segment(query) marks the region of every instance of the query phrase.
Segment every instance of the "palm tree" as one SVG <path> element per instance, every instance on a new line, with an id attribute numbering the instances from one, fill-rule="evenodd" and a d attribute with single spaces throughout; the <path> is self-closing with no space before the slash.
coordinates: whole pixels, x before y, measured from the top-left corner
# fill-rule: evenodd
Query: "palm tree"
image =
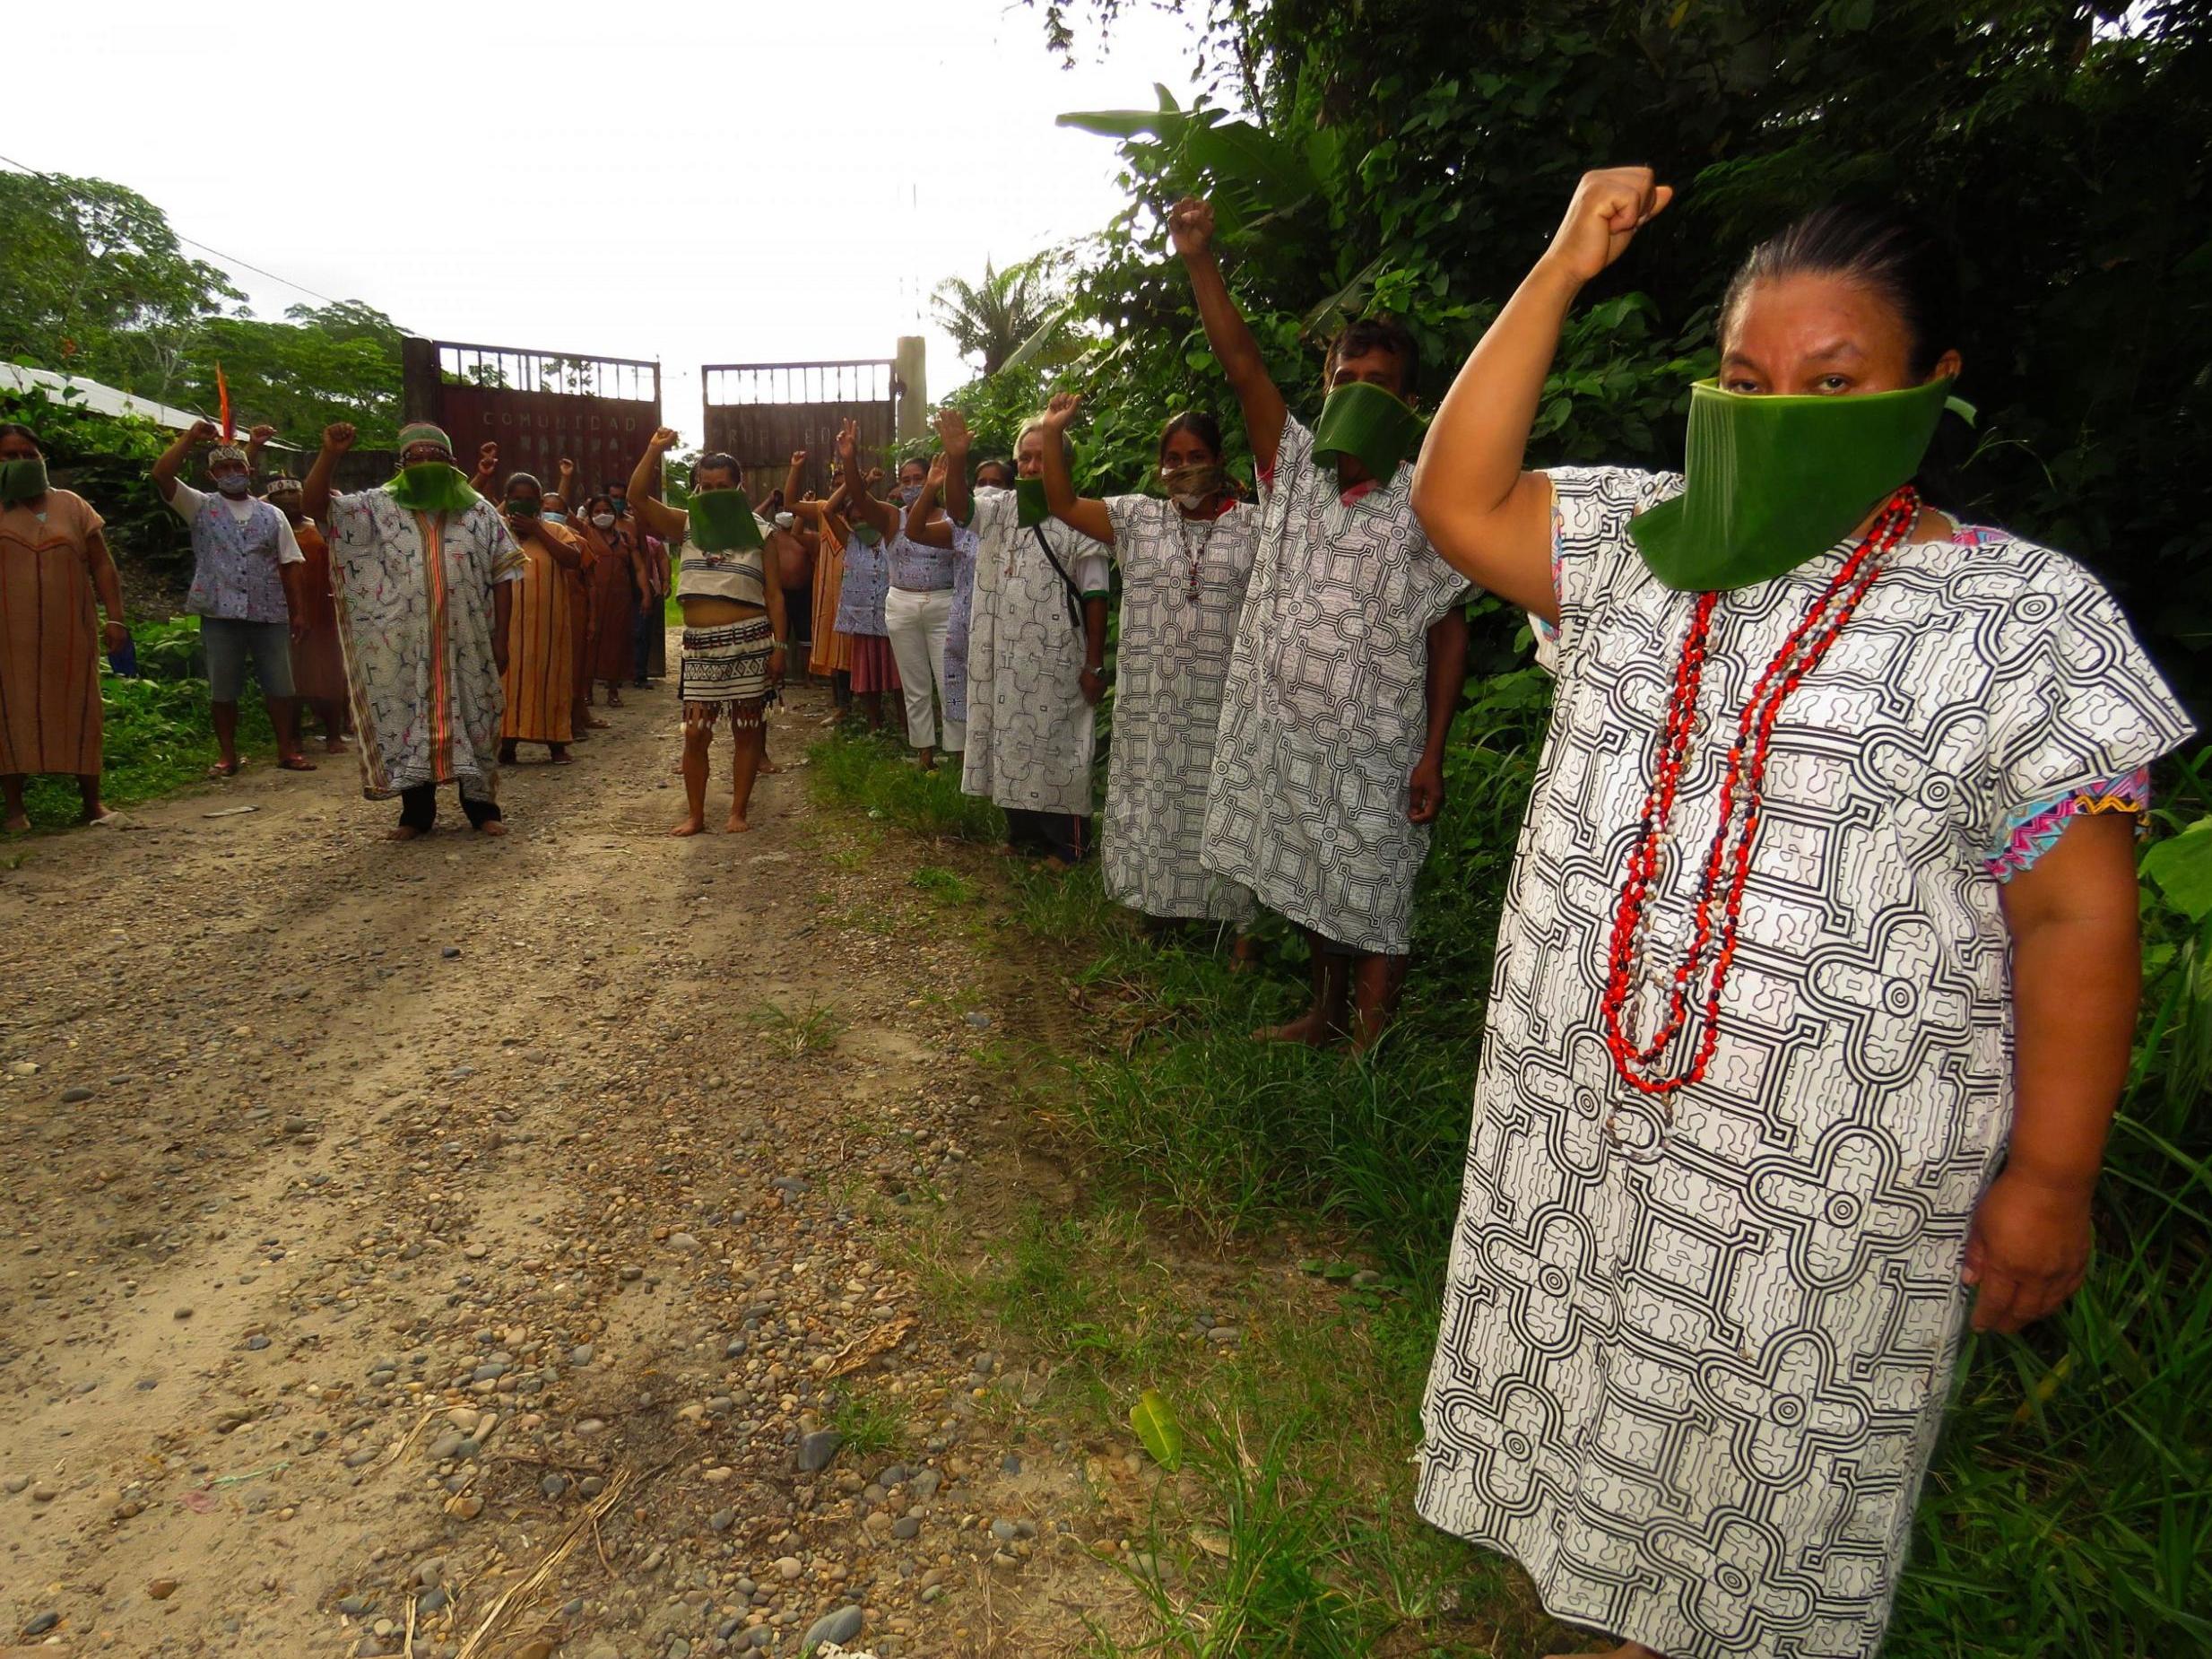
<path id="1" fill-rule="evenodd" d="M 935 288 L 933 302 L 937 320 L 964 355 L 980 354 L 985 376 L 994 374 L 1048 320 L 1055 307 L 1038 256 L 998 270 L 987 259 L 980 285 L 959 277 L 948 277 Z"/>

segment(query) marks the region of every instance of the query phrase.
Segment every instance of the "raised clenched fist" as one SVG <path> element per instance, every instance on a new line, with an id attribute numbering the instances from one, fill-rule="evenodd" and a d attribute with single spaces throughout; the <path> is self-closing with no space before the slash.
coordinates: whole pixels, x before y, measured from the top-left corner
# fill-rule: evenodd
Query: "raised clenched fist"
<path id="1" fill-rule="evenodd" d="M 324 430 L 324 448 L 334 453 L 343 453 L 353 447 L 357 439 L 357 430 L 353 424 L 343 421 L 331 424 Z"/>
<path id="2" fill-rule="evenodd" d="M 1185 197 L 1175 204 L 1169 213 L 1168 228 L 1171 243 L 1178 256 L 1186 259 L 1210 252 L 1216 230 L 1214 211 L 1210 202 L 1199 197 Z"/>
<path id="3" fill-rule="evenodd" d="M 679 433 L 673 429 L 663 427 L 655 430 L 649 441 L 648 448 L 655 453 L 662 453 L 676 446 L 680 441 Z"/>
<path id="4" fill-rule="evenodd" d="M 1544 257 L 1580 282 L 1588 282 L 1618 260 L 1637 232 L 1665 209 L 1673 197 L 1673 187 L 1657 183 L 1653 170 L 1645 167 L 1626 167 L 1591 171 L 1580 179 L 1566 215 Z"/>

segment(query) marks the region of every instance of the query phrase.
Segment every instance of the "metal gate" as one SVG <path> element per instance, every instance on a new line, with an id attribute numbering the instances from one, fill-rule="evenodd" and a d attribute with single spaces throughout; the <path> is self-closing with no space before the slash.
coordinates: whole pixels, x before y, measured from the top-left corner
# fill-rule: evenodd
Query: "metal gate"
<path id="1" fill-rule="evenodd" d="M 479 447 L 487 439 L 499 445 L 499 477 L 526 470 L 553 489 L 562 457 L 577 464 L 578 494 L 596 492 L 627 480 L 661 421 L 659 366 L 648 361 L 412 339 L 403 343 L 404 417 L 433 420 L 452 437 L 457 462 L 464 471 L 473 469 Z"/>
<path id="2" fill-rule="evenodd" d="M 882 465 L 895 440 L 899 379 L 892 360 L 845 360 L 795 363 L 703 366 L 704 450 L 727 452 L 740 463 L 746 488 L 756 500 L 785 481 L 793 451 L 808 451 L 802 486 L 827 494 L 835 439 L 843 420 L 857 421 L 863 465 Z"/>

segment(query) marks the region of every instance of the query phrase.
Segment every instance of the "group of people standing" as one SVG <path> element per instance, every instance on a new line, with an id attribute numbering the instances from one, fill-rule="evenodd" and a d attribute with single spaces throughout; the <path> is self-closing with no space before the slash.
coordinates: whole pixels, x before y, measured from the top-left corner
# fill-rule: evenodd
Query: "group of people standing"
<path id="1" fill-rule="evenodd" d="M 1418 1508 L 1439 1526 L 1514 1556 L 1554 1614 L 1614 1634 L 1624 1659 L 1872 1654 L 1880 1646 L 1964 1323 L 2008 1332 L 2052 1310 L 2081 1282 L 2103 1142 L 2129 1059 L 2140 971 L 2132 841 L 2148 815 L 2148 768 L 2193 731 L 2102 585 L 2072 560 L 1925 502 L 1913 483 L 1962 365 L 1954 274 L 1906 220 L 1823 209 L 1752 251 L 1719 311 L 1719 378 L 1691 389 L 1686 471 L 1526 467 L 1525 452 L 1566 316 L 1672 199 L 1646 169 L 1587 175 L 1554 239 L 1423 425 L 1416 343 L 1388 320 L 1353 323 L 1329 347 L 1319 419 L 1296 419 L 1222 281 L 1205 202 L 1177 204 L 1167 226 L 1251 443 L 1256 499 L 1231 482 L 1219 428 L 1196 411 L 1167 422 L 1151 491 L 1088 499 L 1069 473 L 1070 395 L 1024 426 L 1011 458 L 976 463 L 959 413 L 881 497 L 844 429 L 833 494 L 757 512 L 730 456 L 700 456 L 681 509 L 654 499 L 673 431 L 657 432 L 628 485 L 638 545 L 676 544 L 688 835 L 704 830 L 710 742 L 725 715 L 734 740 L 731 830 L 742 830 L 791 631 L 770 549 L 811 543 L 817 619 L 811 659 L 868 708 L 898 691 L 917 758 L 959 755 L 963 787 L 1005 808 L 1012 847 L 1066 864 L 1088 854 L 1096 706 L 1119 672 L 1102 850 L 1107 890 L 1149 916 L 1235 924 L 1270 906 L 1312 943 L 1313 1003 L 1277 1037 L 1372 1041 L 1399 992 L 1477 585 L 1531 615 L 1559 685 L 1503 910 L 1463 1190 L 1423 1420 Z M 432 427 L 403 432 L 400 477 L 354 495 L 330 491 L 343 427 L 333 427 L 292 509 L 251 502 L 243 456 L 218 451 L 211 497 L 156 476 L 206 542 L 210 673 L 283 674 L 282 631 L 301 629 L 305 525 L 320 525 L 369 790 L 403 800 L 403 834 L 428 827 L 436 786 L 455 782 L 471 821 L 495 830 L 500 750 L 574 731 L 581 552 L 625 548 L 602 497 L 577 521 L 529 477 L 484 499 Z M 91 592 L 115 646 L 121 601 L 96 513 L 47 482 L 30 436 L 0 428 L 0 775 L 16 822 L 23 770 L 76 771 L 98 802 Z M 27 711 L 19 652 L 52 652 L 58 693 Z M 74 573 L 82 596 L 30 603 L 22 571 Z M 1108 668 L 1106 611 L 1121 571 L 1119 652 Z"/>

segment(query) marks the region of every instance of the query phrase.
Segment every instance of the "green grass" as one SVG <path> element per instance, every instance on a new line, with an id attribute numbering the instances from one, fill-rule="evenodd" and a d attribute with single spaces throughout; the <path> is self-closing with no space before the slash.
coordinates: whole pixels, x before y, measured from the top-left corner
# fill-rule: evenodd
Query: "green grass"
<path id="1" fill-rule="evenodd" d="M 1151 1654 L 1530 1654 L 1548 1631 L 1518 1574 L 1414 1518 L 1408 1466 L 1462 1170 L 1498 894 L 1514 850 L 1543 717 L 1541 687 L 1511 673 L 1490 682 L 1453 734 L 1448 806 L 1419 894 L 1416 961 L 1400 1025 L 1366 1060 L 1253 1045 L 1247 1033 L 1301 1004 L 1302 949 L 1280 926 L 1262 927 L 1264 971 L 1233 977 L 1210 939 L 1154 940 L 1103 898 L 1089 870 L 1063 881 L 1011 872 L 1012 914 L 1021 934 L 1080 960 L 1089 1040 L 1027 1081 L 1083 1165 L 1084 1208 L 988 1244 L 983 1264 L 941 1270 L 935 1290 L 954 1309 L 1002 1325 L 1053 1364 L 1065 1403 L 1132 1447 L 1125 1414 L 1142 1388 L 1161 1387 L 1192 1429 L 1192 1464 L 1161 1486 L 1136 1577 L 1154 1613 Z M 2086 1284 L 2059 1315 L 2019 1337 L 1970 1339 L 1929 1479 L 1885 1652 L 1893 1659 L 1960 1655 L 2157 1655 L 2212 1651 L 2212 934 L 2146 892 L 2144 1015 L 2097 1203 L 2098 1250 Z M 1336 1318 L 1259 1317 L 1231 1356 L 1195 1350 L 1184 1331 L 1192 1299 L 1158 1241 L 1180 1237 L 1246 1263 L 1285 1231 L 1314 1240 L 1318 1255 L 1372 1262 L 1381 1287 L 1348 1295 Z M 916 818 L 866 743 L 835 744 L 849 798 L 908 827 Z M 2161 817 L 2168 832 L 2212 811 L 2205 757 L 2164 769 Z"/>
<path id="2" fill-rule="evenodd" d="M 898 1450 L 911 1440 L 911 1422 L 905 1404 L 876 1392 L 848 1391 L 835 1397 L 828 1425 L 843 1438 L 842 1450 L 859 1459 Z"/>
<path id="3" fill-rule="evenodd" d="M 103 800 L 111 807 L 124 808 L 152 800 L 199 781 L 216 755 L 206 682 L 200 680 L 122 679 L 103 673 Z M 35 830 L 56 830 L 75 824 L 82 803 L 74 777 L 39 777 L 29 781 L 25 802 Z M 242 754 L 265 765 L 274 759 L 274 737 L 261 699 L 250 691 L 241 703 L 238 742 Z"/>
<path id="4" fill-rule="evenodd" d="M 810 750 L 809 782 L 818 799 L 859 811 L 864 817 L 918 834 L 994 845 L 1004 838 L 1004 817 L 989 801 L 961 793 L 958 769 L 947 765 L 928 772 L 904 763 L 905 746 L 888 734 L 850 731 L 835 734 Z"/>
<path id="5" fill-rule="evenodd" d="M 975 883 L 957 872 L 935 866 L 924 866 L 915 871 L 909 878 L 910 884 L 942 905 L 962 908 L 980 903 L 981 894 Z"/>
<path id="6" fill-rule="evenodd" d="M 772 1001 L 765 1002 L 751 1014 L 751 1021 L 770 1047 L 794 1059 L 833 1048 L 846 1022 L 836 1010 L 811 999 L 803 1008 L 788 1009 Z"/>

